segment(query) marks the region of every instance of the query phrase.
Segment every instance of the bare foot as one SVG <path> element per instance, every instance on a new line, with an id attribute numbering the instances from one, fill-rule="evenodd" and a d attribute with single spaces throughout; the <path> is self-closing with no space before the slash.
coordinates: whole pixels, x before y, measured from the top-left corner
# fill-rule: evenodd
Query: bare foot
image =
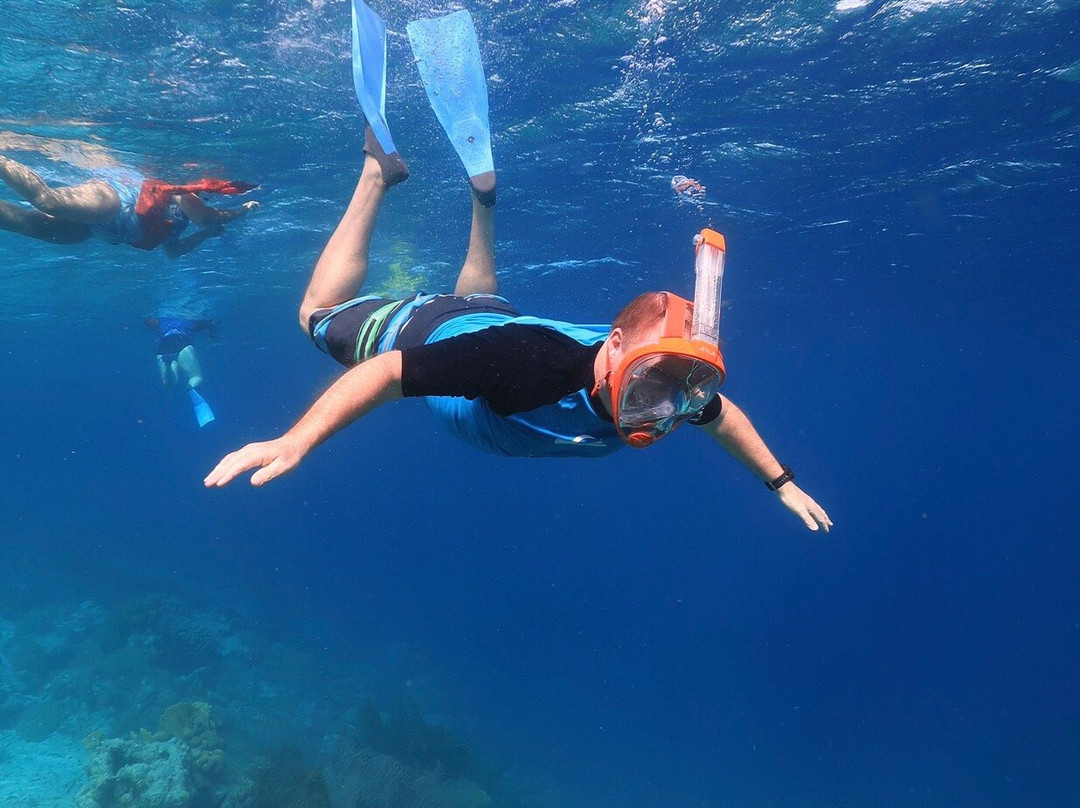
<path id="1" fill-rule="evenodd" d="M 405 180 L 409 177 L 409 170 L 405 162 L 397 151 L 387 155 L 375 136 L 370 126 L 365 126 L 365 138 L 364 151 L 376 160 L 381 170 L 383 185 L 388 189 Z"/>
<path id="2" fill-rule="evenodd" d="M 470 178 L 469 181 L 473 194 L 482 206 L 486 208 L 494 206 L 496 201 L 496 175 L 494 171 L 482 173 Z"/>

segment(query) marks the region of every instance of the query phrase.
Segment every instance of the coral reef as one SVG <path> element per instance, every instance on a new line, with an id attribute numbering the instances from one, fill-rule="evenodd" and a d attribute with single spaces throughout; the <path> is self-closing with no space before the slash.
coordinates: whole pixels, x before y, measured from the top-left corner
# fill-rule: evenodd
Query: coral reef
<path id="1" fill-rule="evenodd" d="M 77 808 L 194 808 L 192 787 L 189 770 L 185 762 L 185 751 L 179 739 L 145 742 L 134 739 L 104 739 L 98 734 L 92 734 L 86 741 L 90 756 L 88 771 L 90 782 L 76 797 Z"/>
<path id="2" fill-rule="evenodd" d="M 108 607 L 92 602 L 40 607 L 16 617 L 0 613 L 0 806 L 35 808 L 259 808 L 526 808 L 519 785 L 507 779 L 501 767 L 482 767 L 472 746 L 441 723 L 432 721 L 412 698 L 362 698 L 367 693 L 382 693 L 367 671 L 329 666 L 323 653 L 240 629 L 241 620 L 227 611 L 198 611 L 171 597 L 150 597 Z M 390 691 L 406 672 L 390 676 Z"/>
<path id="3" fill-rule="evenodd" d="M 211 669 L 221 658 L 246 650 L 233 626 L 234 619 L 221 613 L 189 611 L 173 597 L 155 596 L 130 603 L 110 614 L 104 632 L 103 643 L 106 647 L 117 648 L 134 636 L 141 637 L 155 664 L 165 670 L 185 674 L 197 669 Z"/>
<path id="4" fill-rule="evenodd" d="M 357 726 L 360 739 L 373 750 L 392 756 L 405 764 L 422 768 L 438 768 L 450 777 L 467 776 L 473 767 L 472 755 L 468 744 L 444 727 L 426 722 L 418 705 L 413 699 L 400 698 L 384 713 L 380 713 L 371 699 L 367 699 L 358 707 Z"/>
<path id="5" fill-rule="evenodd" d="M 438 768 L 427 770 L 405 764 L 394 757 L 364 748 L 340 752 L 331 771 L 332 794 L 339 805 L 355 808 L 385 808 L 390 805 L 399 808 L 489 808 L 491 800 L 487 793 L 473 782 L 459 778 L 446 778 Z"/>
<path id="6" fill-rule="evenodd" d="M 222 808 L 333 808 L 326 781 L 321 771 L 304 766 L 299 750 L 288 748 L 265 757 L 243 775 L 241 786 L 237 788 Z"/>
<path id="7" fill-rule="evenodd" d="M 158 730 L 153 737 L 154 742 L 174 738 L 184 744 L 194 786 L 198 792 L 210 792 L 220 783 L 224 768 L 224 745 L 211 716 L 210 706 L 203 702 L 180 702 L 169 707 L 162 716 Z"/>
<path id="8" fill-rule="evenodd" d="M 85 741 L 91 758 L 87 770 L 90 781 L 77 797 L 78 808 L 216 808 L 224 798 L 224 749 L 207 704 L 182 702 L 169 707 L 160 719 L 158 731 L 152 734 L 144 729 L 128 738 L 105 739 L 100 732 L 92 733 Z"/>

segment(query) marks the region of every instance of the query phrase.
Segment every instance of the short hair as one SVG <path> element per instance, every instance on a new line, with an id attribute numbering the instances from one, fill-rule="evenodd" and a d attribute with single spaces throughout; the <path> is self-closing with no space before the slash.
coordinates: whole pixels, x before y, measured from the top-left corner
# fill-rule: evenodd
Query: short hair
<path id="1" fill-rule="evenodd" d="M 666 293 L 653 291 L 640 294 L 619 312 L 612 325 L 612 329 L 621 329 L 626 336 L 632 338 L 637 336 L 659 322 L 663 320 L 667 312 L 668 298 Z"/>

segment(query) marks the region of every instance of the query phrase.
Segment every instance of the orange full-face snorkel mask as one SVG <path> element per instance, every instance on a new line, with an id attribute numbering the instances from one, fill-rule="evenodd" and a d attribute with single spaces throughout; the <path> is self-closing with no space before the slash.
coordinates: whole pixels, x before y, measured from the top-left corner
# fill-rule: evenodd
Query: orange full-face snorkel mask
<path id="1" fill-rule="evenodd" d="M 696 283 L 694 304 L 668 291 L 666 312 L 660 336 L 654 342 L 631 350 L 612 373 L 610 383 L 615 425 L 622 439 L 635 448 L 647 447 L 701 411 L 716 393 L 726 374 L 722 355 L 719 349 L 719 309 L 725 253 L 725 238 L 714 230 L 704 229 L 696 238 Z"/>

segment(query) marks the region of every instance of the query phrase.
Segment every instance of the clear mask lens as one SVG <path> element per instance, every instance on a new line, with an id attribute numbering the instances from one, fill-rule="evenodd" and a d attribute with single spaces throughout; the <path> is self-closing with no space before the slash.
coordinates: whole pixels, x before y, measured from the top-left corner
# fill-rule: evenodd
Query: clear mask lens
<path id="1" fill-rule="evenodd" d="M 619 426 L 625 430 L 645 430 L 663 435 L 668 433 L 680 423 L 701 411 L 717 391 L 720 381 L 718 370 L 706 363 L 687 357 L 672 355 L 655 355 L 643 358 L 628 371 L 620 397 L 618 412 Z"/>

